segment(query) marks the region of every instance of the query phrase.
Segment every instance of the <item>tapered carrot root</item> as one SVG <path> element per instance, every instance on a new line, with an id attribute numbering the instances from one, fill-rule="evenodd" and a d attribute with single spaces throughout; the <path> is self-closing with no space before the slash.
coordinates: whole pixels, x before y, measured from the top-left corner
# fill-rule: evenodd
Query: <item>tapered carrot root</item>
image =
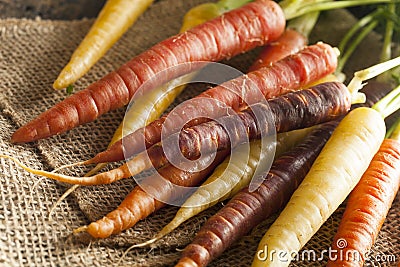
<path id="1" fill-rule="evenodd" d="M 91 176 L 79 177 L 70 176 L 48 171 L 33 169 L 27 166 L 19 161 L 15 158 L 10 156 L 4 155 L 0 155 L 0 158 L 7 158 L 12 160 L 18 165 L 25 170 L 33 174 L 43 176 L 54 180 L 71 184 L 91 186 L 92 185 L 110 184 L 111 183 L 122 179 L 132 177 L 132 172 L 139 173 L 144 170 L 150 169 L 152 167 L 152 163 L 150 159 L 147 155 L 147 153 L 142 153 L 134 158 L 130 160 L 118 168 Z"/>
<path id="2" fill-rule="evenodd" d="M 372 160 L 368 168 L 357 185 L 353 190 L 348 199 L 346 208 L 333 241 L 332 250 L 334 252 L 327 265 L 328 267 L 339 266 L 363 266 L 368 252 L 374 243 L 391 205 L 400 187 L 400 142 L 392 139 L 385 139 L 377 153 Z"/>
<path id="3" fill-rule="evenodd" d="M 77 126 L 94 120 L 106 112 L 126 105 L 141 86 L 147 81 L 152 81 L 146 87 L 148 91 L 176 77 L 195 70 L 203 66 L 199 61 L 216 61 L 233 56 L 277 39 L 284 32 L 285 18 L 282 10 L 276 2 L 268 0 L 257 0 L 237 9 L 230 11 L 219 17 L 180 34 L 167 39 L 154 46 L 131 60 L 117 70 L 112 72 L 83 90 L 73 95 L 41 114 L 35 119 L 19 129 L 12 136 L 11 141 L 15 143 L 24 142 L 30 142 L 64 132 Z M 178 70 L 170 68 L 186 64 Z M 156 74 L 158 79 L 152 79 Z"/>
<path id="4" fill-rule="evenodd" d="M 137 186 L 131 191 L 118 208 L 108 214 L 103 218 L 84 227 L 77 230 L 77 232 L 85 231 L 95 238 L 106 238 L 113 234 L 116 234 L 133 226 L 140 220 L 144 219 L 155 211 L 166 205 L 167 201 L 175 201 L 182 202 L 183 198 L 187 197 L 175 189 L 174 185 L 189 187 L 195 186 L 202 182 L 212 171 L 229 153 L 229 151 L 220 151 L 216 156 L 213 162 L 207 167 L 200 171 L 189 172 L 170 165 L 159 170 L 159 174 L 166 179 L 159 179 L 158 175 L 146 178 L 145 185 Z M 210 158 L 204 158 L 206 163 Z"/>
<path id="5" fill-rule="evenodd" d="M 228 247 L 262 221 L 283 207 L 283 206 L 289 199 L 291 194 L 306 175 L 312 164 L 338 123 L 337 121 L 327 123 L 313 131 L 306 139 L 293 149 L 285 153 L 274 162 L 269 172 L 260 175 L 266 178 L 256 191 L 250 192 L 248 186 L 237 194 L 219 211 L 206 222 L 199 231 L 191 244 L 186 247 L 183 252 L 180 260 L 176 266 L 205 266 L 211 261 L 220 255 Z"/>
<path id="6" fill-rule="evenodd" d="M 128 29 L 151 4 L 154 0 L 108 0 L 100 12 L 96 20 L 87 34 L 73 54 L 68 64 L 63 69 L 52 86 L 56 89 L 60 89 L 65 88 L 75 82 L 87 72 L 108 50 Z"/>
<path id="7" fill-rule="evenodd" d="M 271 66 L 253 72 L 210 89 L 197 96 L 198 98 L 213 99 L 213 101 L 202 101 L 202 105 L 193 106 L 192 102 L 187 102 L 186 108 L 182 108 L 185 112 L 174 113 L 174 116 L 168 120 L 168 124 L 164 124 L 168 115 L 164 116 L 145 127 L 138 130 L 128 135 L 105 151 L 100 153 L 90 161 L 94 163 L 124 160 L 124 156 L 131 156 L 161 141 L 161 136 L 162 128 L 164 127 L 172 131 L 177 130 L 180 125 L 185 125 L 188 127 L 207 121 L 201 118 L 210 113 L 214 117 L 222 116 L 221 111 L 217 109 L 216 103 L 218 102 L 232 108 L 237 111 L 244 108 L 249 104 L 262 101 L 265 98 L 271 98 L 300 88 L 318 80 L 335 71 L 337 61 L 337 54 L 335 49 L 326 44 L 318 43 L 319 44 L 309 46 L 296 54 L 285 58 L 275 63 Z M 194 116 L 198 120 L 191 120 Z M 123 144 L 127 144 L 123 149 Z"/>

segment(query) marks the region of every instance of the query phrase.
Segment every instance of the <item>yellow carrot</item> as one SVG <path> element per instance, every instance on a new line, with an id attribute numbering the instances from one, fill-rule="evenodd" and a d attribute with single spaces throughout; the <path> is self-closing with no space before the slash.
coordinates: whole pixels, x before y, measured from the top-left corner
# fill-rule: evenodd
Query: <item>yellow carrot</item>
<path id="1" fill-rule="evenodd" d="M 346 198 L 357 184 L 384 140 L 386 131 L 385 118 L 400 108 L 400 85 L 370 108 L 362 107 L 355 109 L 345 116 L 333 133 L 301 184 L 293 194 L 288 203 L 279 216 L 268 230 L 260 242 L 252 265 L 253 267 L 268 266 L 288 266 L 290 262 Z M 356 72 L 348 87 L 354 102 L 364 97 L 359 91 L 365 81 L 375 77 L 393 68 L 397 67 L 400 63 L 399 59 L 393 59 Z"/>
<path id="2" fill-rule="evenodd" d="M 153 0 L 108 0 L 105 4 L 91 28 L 71 57 L 69 62 L 60 73 L 53 85 L 54 89 L 60 89 L 65 88 L 74 83 L 86 73 L 110 48 L 128 29 L 148 7 L 152 4 Z"/>
<path id="3" fill-rule="evenodd" d="M 314 163 L 310 171 L 293 195 L 280 215 L 266 233 L 259 244 L 252 266 L 287 266 L 295 255 L 318 230 L 322 225 L 344 200 L 355 186 L 367 168 L 372 158 L 379 148 L 384 138 L 386 129 L 382 115 L 370 108 L 357 108 L 348 114 L 340 123 Z"/>
<path id="4" fill-rule="evenodd" d="M 231 156 L 226 158 L 214 171 L 211 175 L 194 194 L 189 197 L 181 207 L 172 221 L 167 225 L 153 238 L 148 241 L 132 246 L 131 248 L 146 246 L 153 243 L 174 230 L 181 224 L 187 220 L 219 202 L 223 201 L 230 198 L 243 188 L 249 184 L 256 171 L 259 164 L 273 153 L 273 146 L 262 149 L 262 144 L 261 140 L 254 140 L 248 144 L 242 144 L 233 151 Z M 278 134 L 275 152 L 275 158 L 296 145 L 310 133 L 314 127 L 307 128 Z"/>

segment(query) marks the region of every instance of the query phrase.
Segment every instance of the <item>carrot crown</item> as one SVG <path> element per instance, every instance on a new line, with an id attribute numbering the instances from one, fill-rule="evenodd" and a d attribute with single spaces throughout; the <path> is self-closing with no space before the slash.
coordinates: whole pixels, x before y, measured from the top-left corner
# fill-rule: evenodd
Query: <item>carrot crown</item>
<path id="1" fill-rule="evenodd" d="M 392 69 L 400 65 L 400 56 L 395 58 L 394 58 L 385 62 L 377 64 L 366 69 L 355 72 L 353 79 L 349 82 L 348 88 L 352 96 L 353 103 L 361 103 L 365 101 L 365 95 L 359 92 L 360 88 L 361 90 L 364 82 Z M 376 106 L 384 105 L 385 101 L 391 102 L 388 97 L 384 102 L 384 98 L 375 105 Z M 379 110 L 383 110 L 382 108 Z M 394 97 L 393 95 L 390 96 Z"/>

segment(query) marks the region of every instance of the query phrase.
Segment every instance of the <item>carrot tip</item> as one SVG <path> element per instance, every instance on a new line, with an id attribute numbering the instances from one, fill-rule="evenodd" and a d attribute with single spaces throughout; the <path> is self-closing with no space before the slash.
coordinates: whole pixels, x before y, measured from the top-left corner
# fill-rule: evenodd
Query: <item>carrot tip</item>
<path id="1" fill-rule="evenodd" d="M 73 230 L 74 235 L 75 234 L 78 234 L 84 232 L 86 232 L 88 228 L 88 226 L 83 226 L 81 227 L 80 227 L 76 229 Z"/>
<path id="2" fill-rule="evenodd" d="M 83 162 L 78 162 L 70 164 L 63 165 L 53 170 L 52 172 L 55 173 L 59 171 L 64 169 L 78 166 L 87 165 L 86 162 L 87 161 L 81 161 Z"/>
<path id="3" fill-rule="evenodd" d="M 16 130 L 11 137 L 10 141 L 12 144 L 25 143 L 26 143 L 38 140 L 37 139 L 37 134 L 35 130 L 28 126 L 24 126 Z"/>
<path id="4" fill-rule="evenodd" d="M 159 239 L 160 238 L 155 237 L 155 238 L 149 240 L 142 243 L 136 244 L 129 247 L 122 255 L 117 263 L 117 266 L 119 266 L 119 264 L 123 259 L 129 252 L 130 251 L 135 248 L 139 248 L 144 247 L 148 245 L 150 245 Z"/>

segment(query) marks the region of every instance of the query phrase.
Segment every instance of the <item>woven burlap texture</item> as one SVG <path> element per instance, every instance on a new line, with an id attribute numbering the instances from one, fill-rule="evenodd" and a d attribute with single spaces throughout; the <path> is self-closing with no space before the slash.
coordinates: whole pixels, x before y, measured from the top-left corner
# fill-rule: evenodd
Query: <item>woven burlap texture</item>
<path id="1" fill-rule="evenodd" d="M 56 208 L 50 219 L 49 210 L 66 189 L 66 185 L 26 173 L 8 160 L 0 159 L 1 166 L 0 239 L 0 266 L 113 266 L 128 246 L 149 239 L 171 219 L 176 211 L 176 207 L 165 208 L 125 232 L 103 240 L 81 240 L 71 236 L 72 230 L 99 218 L 115 208 L 135 185 L 131 178 L 110 185 L 91 187 L 82 187 Z M 94 20 L 58 21 L 8 19 L 0 21 L 0 153 L 14 156 L 30 166 L 41 169 L 51 170 L 64 164 L 87 159 L 105 148 L 114 131 L 123 117 L 125 109 L 121 109 L 108 113 L 94 122 L 77 128 L 62 135 L 25 145 L 14 145 L 9 142 L 11 134 L 20 126 L 65 97 L 65 91 L 54 91 L 51 86 L 57 75 Z M 184 14 L 188 9 L 205 0 L 177 1 L 166 0 L 155 3 L 91 71 L 76 83 L 75 90 L 79 90 L 116 68 L 138 53 L 178 31 Z M 179 257 L 179 251 L 188 243 L 205 220 L 223 205 L 219 205 L 197 216 L 150 248 L 132 250 L 122 261 L 121 266 L 171 266 Z M 372 266 L 395 266 L 395 262 L 385 262 L 373 259 L 381 256 L 400 257 L 400 233 L 398 215 L 400 211 L 400 202 L 398 196 L 383 227 L 368 264 Z M 251 262 L 259 240 L 272 221 L 273 217 L 237 243 L 221 257 L 210 266 L 248 266 Z M 335 45 L 353 20 L 348 14 L 340 11 L 324 15 L 311 37 L 311 42 L 322 40 Z M 341 206 L 305 247 L 319 253 L 329 247 L 343 210 Z M 368 57 L 354 56 L 348 66 L 348 71 L 359 69 L 377 60 L 379 47 L 377 37 L 372 35 L 358 55 L 368 54 Z M 257 53 L 252 52 L 224 62 L 244 71 Z M 294 261 L 291 266 L 321 266 L 327 257 L 320 261 Z M 201 87 L 191 87 L 180 96 L 177 103 L 198 93 Z M 68 174 L 82 175 L 88 168 L 76 168 Z M 343 19 L 334 24 L 335 30 L 326 30 L 331 22 L 339 16 Z"/>

